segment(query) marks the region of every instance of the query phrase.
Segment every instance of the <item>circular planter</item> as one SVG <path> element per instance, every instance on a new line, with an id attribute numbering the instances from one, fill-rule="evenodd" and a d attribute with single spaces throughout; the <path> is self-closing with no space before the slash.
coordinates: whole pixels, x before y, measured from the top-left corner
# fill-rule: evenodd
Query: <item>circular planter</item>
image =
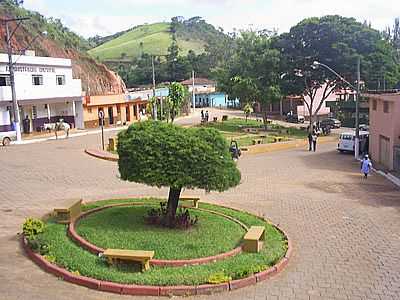
<path id="1" fill-rule="evenodd" d="M 268 279 L 282 271 L 286 266 L 292 254 L 293 249 L 291 241 L 286 233 L 281 229 L 270 222 L 268 222 L 285 236 L 287 241 L 287 250 L 283 258 L 278 261 L 275 265 L 265 270 L 242 279 L 234 280 L 219 284 L 205 284 L 190 286 L 184 286 L 180 285 L 174 286 L 153 286 L 147 285 L 125 284 L 118 283 L 100 280 L 84 276 L 78 275 L 47 261 L 43 256 L 33 252 L 30 248 L 24 235 L 21 235 L 21 245 L 28 257 L 44 270 L 68 282 L 96 290 L 120 294 L 131 295 L 166 296 L 179 296 L 202 295 L 206 295 L 233 290 L 252 285 Z M 132 203 L 127 204 L 120 204 L 96 208 L 85 213 L 85 215 L 110 207 L 128 205 L 132 205 Z M 87 242 L 77 235 L 77 239 L 82 239 L 78 243 L 85 247 L 84 242 Z M 259 218 L 265 221 L 262 217 L 257 217 Z M 236 209 L 233 210 L 241 211 Z"/>

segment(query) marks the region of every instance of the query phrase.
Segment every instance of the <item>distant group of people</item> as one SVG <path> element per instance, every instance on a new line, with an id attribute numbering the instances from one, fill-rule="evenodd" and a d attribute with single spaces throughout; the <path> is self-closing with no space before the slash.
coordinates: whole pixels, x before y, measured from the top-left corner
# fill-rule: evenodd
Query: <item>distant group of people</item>
<path id="1" fill-rule="evenodd" d="M 204 110 L 201 110 L 201 121 L 202 123 L 210 121 L 209 120 L 209 113 L 207 109 L 204 114 Z"/>

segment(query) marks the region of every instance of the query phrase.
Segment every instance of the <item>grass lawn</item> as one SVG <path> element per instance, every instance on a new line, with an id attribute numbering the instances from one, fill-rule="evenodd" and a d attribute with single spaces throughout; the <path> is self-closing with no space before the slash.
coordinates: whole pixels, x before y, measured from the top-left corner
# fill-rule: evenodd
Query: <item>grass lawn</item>
<path id="1" fill-rule="evenodd" d="M 223 122 L 210 122 L 201 126 L 204 126 L 217 129 L 226 137 L 228 141 L 235 140 L 238 142 L 239 147 L 253 145 L 253 140 L 262 139 L 263 144 L 275 142 L 274 137 L 279 136 L 283 138 L 283 141 L 287 141 L 293 139 L 301 139 L 307 137 L 307 132 L 293 127 L 285 127 L 275 124 L 267 124 L 267 132 L 265 132 L 263 123 L 252 119 L 246 120 L 242 118 L 233 118 Z M 260 129 L 258 133 L 245 132 L 243 129 L 247 127 L 256 128 Z"/>
<path id="2" fill-rule="evenodd" d="M 162 22 L 161 23 L 147 24 L 140 26 L 131 30 L 116 38 L 88 51 L 92 57 L 99 57 L 100 60 L 116 60 L 121 59 L 123 52 L 127 58 L 139 57 L 144 53 L 154 55 L 166 55 L 168 52 L 168 48 L 171 44 L 172 38 L 170 31 L 170 23 Z M 178 37 L 178 45 L 182 54 L 187 54 L 188 50 L 193 50 L 198 54 L 204 53 L 204 42 L 192 39 L 188 40 L 185 40 Z"/>
<path id="3" fill-rule="evenodd" d="M 126 249 L 155 250 L 155 259 L 186 259 L 210 256 L 226 252 L 233 249 L 239 245 L 241 240 L 246 231 L 238 224 L 219 216 L 206 212 L 190 210 L 191 217 L 197 216 L 199 220 L 198 224 L 187 230 L 172 229 L 157 227 L 145 224 L 143 218 L 151 207 L 147 206 L 133 206 L 129 207 L 116 207 L 104 210 L 88 216 L 81 221 L 77 226 L 77 232 L 83 237 L 92 243 L 105 249 L 109 248 Z"/>
<path id="4" fill-rule="evenodd" d="M 218 211 L 236 218 L 249 226 L 254 225 L 264 225 L 266 229 L 266 240 L 262 251 L 256 254 L 244 253 L 218 262 L 202 265 L 172 268 L 168 267 L 153 267 L 148 271 L 143 273 L 139 272 L 135 268 L 126 266 L 110 266 L 102 259 L 81 248 L 69 239 L 66 233 L 66 225 L 53 223 L 50 219 L 42 237 L 50 245 L 50 256 L 54 257 L 56 263 L 71 271 L 77 271 L 82 275 L 104 280 L 122 283 L 130 283 L 152 285 L 192 285 L 208 283 L 210 277 L 216 274 L 222 273 L 235 279 L 242 278 L 264 269 L 276 263 L 285 254 L 287 247 L 287 242 L 282 234 L 274 227 L 253 215 L 209 204 L 200 203 L 200 207 Z M 126 199 L 105 201 L 88 205 L 86 209 L 117 202 L 142 202 L 158 204 L 159 199 Z M 170 240 L 170 244 L 175 242 L 182 252 L 189 251 L 182 247 L 182 241 Z M 224 232 L 218 226 L 218 234 L 227 239 Z M 203 248 L 203 245 L 195 245 L 195 247 Z M 111 209 L 111 213 L 118 212 Z M 171 236 L 171 240 L 178 237 Z"/>

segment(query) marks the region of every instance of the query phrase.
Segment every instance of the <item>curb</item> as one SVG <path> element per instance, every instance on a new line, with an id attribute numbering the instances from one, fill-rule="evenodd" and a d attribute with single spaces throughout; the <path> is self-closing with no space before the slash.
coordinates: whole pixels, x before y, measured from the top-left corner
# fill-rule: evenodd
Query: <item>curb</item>
<path id="1" fill-rule="evenodd" d="M 108 205 L 90 210 L 83 213 L 76 219 L 69 224 L 67 232 L 68 236 L 80 246 L 93 254 L 98 255 L 106 250 L 93 244 L 86 240 L 82 237 L 76 232 L 75 227 L 76 223 L 89 215 L 99 211 L 114 207 L 127 206 L 143 205 L 146 203 L 139 202 L 135 203 L 128 203 Z M 199 258 L 191 259 L 170 260 L 154 259 L 150 259 L 150 264 L 154 266 L 175 267 L 206 264 L 212 262 L 220 261 L 221 260 L 238 255 L 242 252 L 242 245 L 227 252 L 211 256 Z M 220 213 L 215 213 L 217 215 L 228 218 L 228 219 L 237 223 L 242 226 L 245 230 L 249 230 L 244 224 L 237 220 L 231 217 L 224 215 Z M 209 210 L 203 209 L 198 210 L 206 211 L 210 213 L 214 213 L 214 212 Z"/>
<path id="2" fill-rule="evenodd" d="M 281 232 L 286 238 L 288 246 L 285 256 L 274 265 L 268 269 L 252 275 L 248 277 L 219 284 L 205 284 L 194 286 L 155 286 L 128 284 L 123 284 L 99 280 L 84 276 L 74 274 L 63 268 L 49 262 L 42 256 L 32 251 L 28 245 L 25 236 L 21 234 L 21 244 L 27 256 L 35 263 L 46 272 L 50 273 L 63 280 L 72 283 L 96 290 L 106 292 L 125 295 L 158 296 L 179 296 L 202 295 L 207 295 L 229 291 L 253 285 L 259 282 L 267 280 L 281 272 L 287 265 L 293 251 L 293 247 L 288 235 L 281 229 L 269 221 L 259 217 L 261 219 L 268 222 Z M 90 212 L 101 210 L 104 207 L 99 207 Z"/>
<path id="3" fill-rule="evenodd" d="M 93 157 L 109 161 L 117 162 L 119 158 L 118 155 L 113 154 L 105 151 L 101 150 L 85 149 L 84 152 L 89 155 Z"/>

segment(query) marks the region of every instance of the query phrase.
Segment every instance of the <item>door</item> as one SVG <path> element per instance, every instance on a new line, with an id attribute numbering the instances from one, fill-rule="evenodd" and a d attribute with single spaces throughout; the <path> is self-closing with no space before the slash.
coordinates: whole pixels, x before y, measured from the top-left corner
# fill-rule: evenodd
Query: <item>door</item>
<path id="1" fill-rule="evenodd" d="M 128 104 L 126 107 L 126 121 L 129 122 L 130 122 L 130 107 Z"/>
<path id="2" fill-rule="evenodd" d="M 113 107 L 108 107 L 109 123 L 110 125 L 114 124 L 113 111 Z"/>
<path id="3" fill-rule="evenodd" d="M 379 163 L 383 165 L 383 167 L 388 168 L 386 169 L 391 169 L 390 162 L 390 139 L 384 136 L 380 135 L 379 140 Z"/>
<path id="4" fill-rule="evenodd" d="M 394 165 L 393 167 L 396 172 L 400 172 L 400 146 L 395 146 L 393 150 L 394 152 Z"/>

